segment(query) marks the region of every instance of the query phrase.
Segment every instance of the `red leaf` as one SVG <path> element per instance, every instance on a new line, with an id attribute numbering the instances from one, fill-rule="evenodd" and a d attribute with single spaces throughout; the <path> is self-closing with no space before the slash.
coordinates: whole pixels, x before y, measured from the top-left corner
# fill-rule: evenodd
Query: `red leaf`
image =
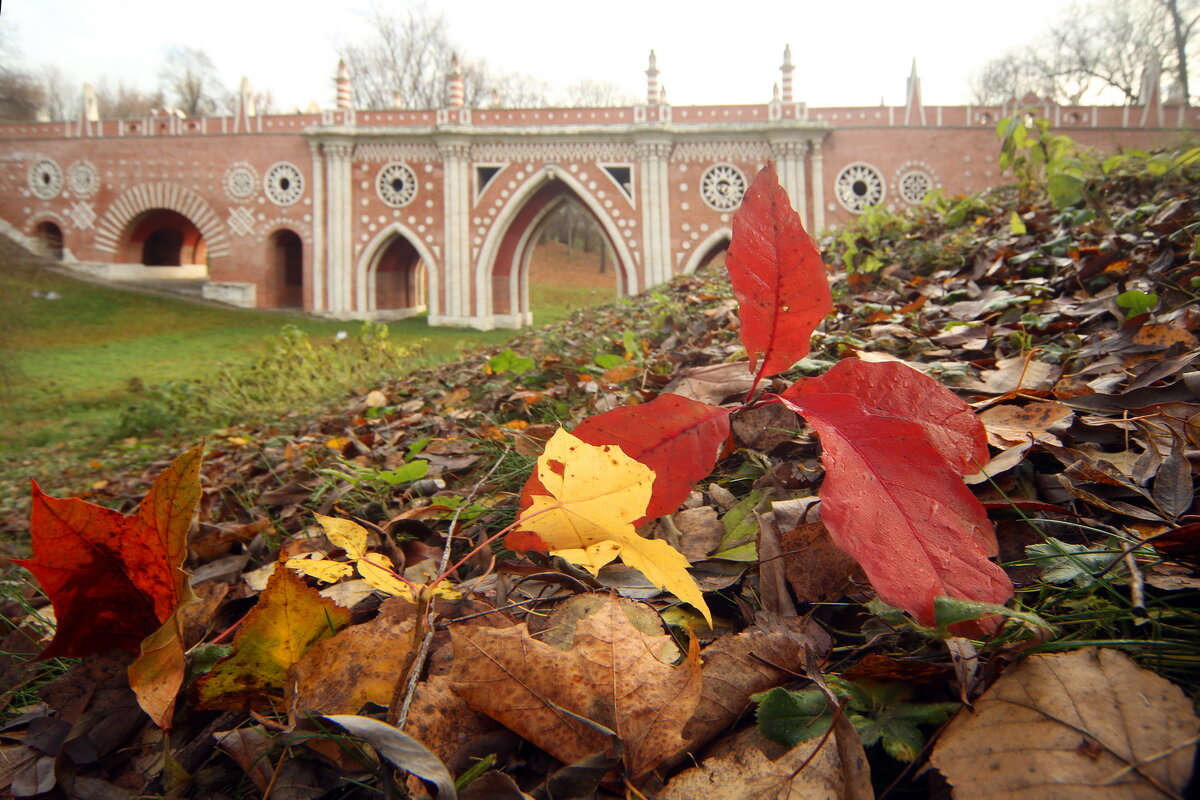
<path id="1" fill-rule="evenodd" d="M 780 399 L 806 418 L 820 436 L 826 474 L 821 490 L 821 516 L 835 544 L 857 560 L 882 600 L 911 614 L 924 625 L 934 624 L 933 598 L 940 596 L 1002 604 L 1012 596 L 1012 586 L 1006 574 L 987 557 L 997 552 L 995 533 L 981 505 L 937 449 L 931 445 L 919 423 L 870 412 L 852 395 L 807 393 Z M 987 630 L 994 622 L 985 622 L 976 629 Z"/>
<path id="2" fill-rule="evenodd" d="M 178 457 L 156 481 L 135 513 L 128 516 L 79 499 L 58 499 L 45 495 L 34 482 L 31 526 L 33 558 L 15 562 L 34 573 L 54 607 L 57 623 L 55 637 L 39 658 L 60 656 L 79 657 L 116 648 L 137 653 L 141 642 L 169 619 L 187 590 L 187 574 L 181 569 L 186 555 L 186 539 L 200 495 L 199 470 L 202 448 L 198 447 Z"/>
<path id="3" fill-rule="evenodd" d="M 808 354 L 811 334 L 832 308 L 831 293 L 817 246 L 804 229 L 798 215 L 791 206 L 787 193 L 779 184 L 774 166 L 769 164 L 754 179 L 733 219 L 733 234 L 726 260 L 734 291 L 740 304 L 741 336 L 751 362 L 751 371 L 759 377 L 782 372 Z"/>
<path id="4" fill-rule="evenodd" d="M 729 410 L 673 394 L 663 394 L 646 404 L 621 407 L 584 419 L 571 433 L 590 445 L 618 445 L 625 454 L 647 466 L 656 473 L 652 494 L 644 517 L 636 521 L 636 526 L 673 512 L 682 504 L 697 482 L 711 473 L 722 444 L 729 435 Z M 514 551 L 544 550 L 539 541 L 532 541 L 533 534 L 518 531 L 506 537 L 505 546 Z M 532 495 L 547 493 L 534 470 L 522 491 L 522 508 L 528 507 Z"/>
<path id="5" fill-rule="evenodd" d="M 977 473 L 989 460 L 986 432 L 971 408 L 960 398 L 939 382 L 900 362 L 867 362 L 852 357 L 839 362 L 824 375 L 798 380 L 782 396 L 795 399 L 804 394 L 852 394 L 872 413 L 904 419 L 920 424 L 931 443 L 961 475 Z"/>

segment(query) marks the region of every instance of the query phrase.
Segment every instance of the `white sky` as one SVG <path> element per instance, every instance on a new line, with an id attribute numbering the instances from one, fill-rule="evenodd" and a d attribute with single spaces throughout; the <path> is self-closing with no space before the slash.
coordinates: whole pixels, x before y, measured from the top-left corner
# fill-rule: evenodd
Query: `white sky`
<path id="1" fill-rule="evenodd" d="M 1042 31 L 1070 0 L 1040 0 L 1029 5 L 971 0 L 693 0 L 689 2 L 650 0 L 444 0 L 426 7 L 446 15 L 451 36 L 468 58 L 482 58 L 498 70 L 527 73 L 558 89 L 584 78 L 617 83 L 638 98 L 644 97 L 646 57 L 655 48 L 662 81 L 671 104 L 760 103 L 769 100 L 785 44 L 791 44 L 795 65 L 796 99 L 814 106 L 901 104 L 912 59 L 916 57 L 926 104 L 957 104 L 969 101 L 968 77 L 977 66 Z M 256 90 L 271 90 L 277 109 L 287 110 L 314 102 L 331 107 L 338 43 L 360 41 L 371 33 L 367 23 L 373 6 L 396 12 L 413 4 L 407 0 L 136 0 L 3 0 L 0 22 L 27 68 L 56 64 L 73 83 L 121 80 L 145 90 L 156 87 L 165 49 L 171 45 L 198 47 L 210 54 L 224 83 L 233 89 L 245 74 Z"/>

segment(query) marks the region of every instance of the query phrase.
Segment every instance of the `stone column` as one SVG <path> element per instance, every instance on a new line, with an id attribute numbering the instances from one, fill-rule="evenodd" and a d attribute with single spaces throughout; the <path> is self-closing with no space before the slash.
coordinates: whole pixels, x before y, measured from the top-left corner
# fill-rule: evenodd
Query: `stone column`
<path id="1" fill-rule="evenodd" d="M 772 157 L 775 161 L 781 185 L 788 193 L 793 207 L 798 213 L 806 228 L 810 228 L 811 224 L 807 210 L 805 156 L 808 143 L 800 140 L 770 141 Z"/>
<path id="2" fill-rule="evenodd" d="M 812 163 L 812 192 L 814 212 L 813 217 L 813 232 L 815 233 L 825 228 L 825 212 L 822 141 L 815 141 L 809 143 Z"/>
<path id="3" fill-rule="evenodd" d="M 325 222 L 324 170 L 325 166 L 320 143 L 311 140 L 309 144 L 312 156 L 312 215 L 311 272 L 308 281 L 311 293 L 310 310 L 317 313 L 328 310 L 326 291 Z"/>
<path id="4" fill-rule="evenodd" d="M 329 205 L 327 211 L 327 225 L 328 247 L 327 272 L 329 303 L 328 310 L 333 316 L 342 317 L 349 316 L 354 309 L 352 300 L 353 270 L 353 251 L 351 229 L 353 202 L 351 180 L 351 162 L 353 146 L 350 142 L 326 142 L 322 148 L 326 158 Z"/>
<path id="5" fill-rule="evenodd" d="M 470 143 L 465 140 L 440 140 L 437 145 L 443 163 L 444 179 L 444 244 L 439 285 L 441 297 L 432 298 L 430 324 L 472 324 L 472 290 L 473 282 L 470 234 L 471 189 L 470 162 Z M 491 310 L 483 308 L 481 303 L 474 316 L 490 318 Z M 491 326 L 488 321 L 478 320 L 474 323 Z"/>
<path id="6" fill-rule="evenodd" d="M 670 235 L 670 214 L 668 172 L 671 144 L 668 140 L 639 141 L 636 146 L 639 164 L 640 180 L 639 200 L 641 207 L 643 252 L 642 257 L 643 265 L 641 286 L 631 288 L 631 294 L 659 284 L 669 280 L 672 274 Z"/>

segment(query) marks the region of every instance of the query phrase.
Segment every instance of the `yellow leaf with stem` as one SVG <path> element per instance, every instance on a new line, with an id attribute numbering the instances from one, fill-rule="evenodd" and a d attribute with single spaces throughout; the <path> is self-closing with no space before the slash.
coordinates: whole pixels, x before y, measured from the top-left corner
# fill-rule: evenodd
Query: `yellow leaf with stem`
<path id="1" fill-rule="evenodd" d="M 314 514 L 332 544 L 346 552 L 352 563 L 331 561 L 325 558 L 309 558 L 297 557 L 288 559 L 284 565 L 330 584 L 350 575 L 356 570 L 362 579 L 373 587 L 390 595 L 403 598 L 415 603 L 413 589 L 421 590 L 426 588 L 404 580 L 397 574 L 391 561 L 385 554 L 368 552 L 367 547 L 368 532 L 361 526 L 350 520 Z M 439 581 L 426 590 L 434 596 L 457 599 L 462 595 L 450 587 L 446 581 Z"/>
<path id="2" fill-rule="evenodd" d="M 617 556 L 661 588 L 702 612 L 711 626 L 712 618 L 698 585 L 687 571 L 687 559 L 665 541 L 639 537 L 632 522 L 645 515 L 656 473 L 614 445 L 593 446 L 560 429 L 549 441 L 538 463 L 538 477 L 549 495 L 533 495 L 531 505 L 519 517 L 518 529 L 536 533 L 549 547 L 552 554 L 585 567 L 594 574 Z"/>

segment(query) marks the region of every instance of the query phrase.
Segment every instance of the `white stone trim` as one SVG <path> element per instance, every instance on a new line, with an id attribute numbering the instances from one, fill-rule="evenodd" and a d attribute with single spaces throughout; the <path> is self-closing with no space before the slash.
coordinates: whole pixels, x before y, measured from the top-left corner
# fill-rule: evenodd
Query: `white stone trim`
<path id="1" fill-rule="evenodd" d="M 682 274 L 687 275 L 693 274 L 699 267 L 701 261 L 714 246 L 723 240 L 732 242 L 732 227 L 722 227 L 711 234 L 693 248 L 684 265 Z"/>
<path id="2" fill-rule="evenodd" d="M 436 283 L 433 276 L 439 272 L 439 266 L 432 253 L 423 242 L 418 234 L 398 221 L 393 221 L 377 233 L 367 244 L 355 267 L 355 283 L 357 290 L 355 318 L 373 319 L 378 317 L 375 277 L 380 258 L 394 237 L 399 236 L 405 239 L 414 247 L 424 264 L 427 278 L 427 292 L 431 294 L 435 289 Z M 419 307 L 422 311 L 430 305 L 427 297 L 426 302 Z M 411 316 L 420 311 L 413 311 L 402 316 Z M 386 309 L 387 313 L 398 309 Z"/>
<path id="3" fill-rule="evenodd" d="M 488 324 L 495 324 L 496 316 L 493 312 L 492 277 L 491 273 L 501 242 L 518 215 L 532 197 L 552 180 L 561 180 L 578 200 L 590 210 L 613 248 L 618 268 L 622 271 L 623 279 L 618 285 L 626 287 L 626 294 L 635 295 L 640 291 L 641 284 L 635 271 L 633 258 L 617 227 L 601 202 L 594 197 L 586 187 L 568 171 L 555 165 L 547 165 L 537 170 L 515 189 L 496 217 L 478 253 L 474 266 L 475 278 L 474 282 L 480 317 L 489 320 Z M 521 287 L 525 295 L 509 294 L 515 299 L 519 297 L 527 305 L 527 287 Z M 513 264 L 513 274 L 518 274 L 518 264 Z M 526 227 L 526 233 L 535 229 L 532 224 Z"/>

